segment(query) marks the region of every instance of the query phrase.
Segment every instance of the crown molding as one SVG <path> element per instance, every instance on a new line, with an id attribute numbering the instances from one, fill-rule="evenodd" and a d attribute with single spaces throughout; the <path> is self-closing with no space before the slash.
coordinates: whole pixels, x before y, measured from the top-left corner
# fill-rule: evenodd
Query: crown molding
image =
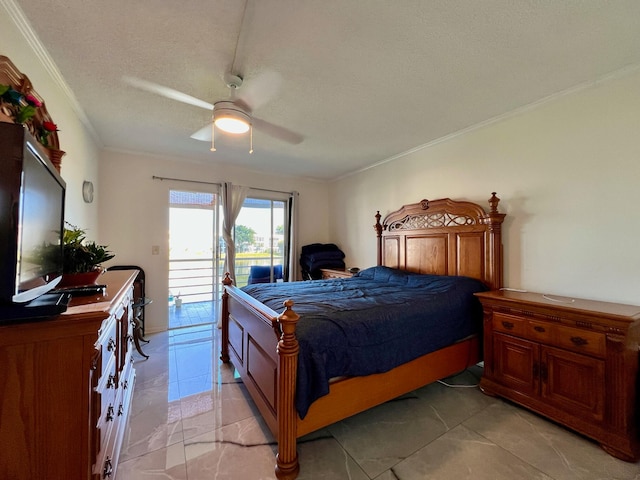
<path id="1" fill-rule="evenodd" d="M 99 147 L 103 146 L 98 134 L 69 86 L 52 58 L 32 27 L 24 13 L 14 0 L 0 0 L 0 4 L 7 12 L 9 17 L 23 36 L 27 44 L 31 49 L 54 82 L 60 89 L 66 97 L 73 110 L 83 125 Z"/>

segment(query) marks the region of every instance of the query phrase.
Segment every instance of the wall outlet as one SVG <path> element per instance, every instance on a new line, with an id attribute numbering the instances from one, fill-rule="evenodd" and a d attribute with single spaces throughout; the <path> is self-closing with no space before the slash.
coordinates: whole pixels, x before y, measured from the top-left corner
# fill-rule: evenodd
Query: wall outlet
<path id="1" fill-rule="evenodd" d="M 151 248 L 151 254 L 154 255 L 159 255 L 160 253 L 160 247 L 157 245 L 153 245 Z"/>

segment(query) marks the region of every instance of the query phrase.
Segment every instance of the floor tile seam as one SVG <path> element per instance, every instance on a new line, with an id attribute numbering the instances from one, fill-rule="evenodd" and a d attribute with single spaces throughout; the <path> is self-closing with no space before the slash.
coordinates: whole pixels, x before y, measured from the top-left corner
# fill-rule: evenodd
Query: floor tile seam
<path id="1" fill-rule="evenodd" d="M 155 345 L 150 343 L 148 344 L 141 344 L 141 347 L 147 356 L 148 354 L 150 359 L 151 358 L 156 355 L 162 354 L 168 351 L 169 345 L 168 343 L 161 345 Z M 143 362 L 147 360 L 147 359 L 136 351 L 134 351 L 135 359 L 136 357 L 136 362 Z"/>
<path id="2" fill-rule="evenodd" d="M 169 323 L 169 327 L 168 327 L 167 331 L 171 332 L 171 331 L 175 332 L 170 337 L 174 337 L 180 331 L 186 330 L 190 328 L 201 326 L 213 325 L 217 322 L 212 321 L 209 321 L 205 322 L 199 323 L 195 325 L 182 325 L 172 326 L 172 323 Z M 176 323 L 180 323 L 182 322 L 178 322 Z"/>
<path id="3" fill-rule="evenodd" d="M 140 453 L 130 457 L 126 458 L 123 462 L 122 459 L 119 460 L 118 465 L 119 466 L 124 463 L 126 463 L 135 460 L 139 460 L 147 456 L 155 453 L 161 450 L 167 450 L 171 447 L 173 447 L 179 443 L 183 444 L 182 445 L 182 449 L 185 467 L 186 469 L 186 456 L 185 443 L 184 439 L 176 442 L 155 448 L 150 450 L 146 450 Z"/>
<path id="4" fill-rule="evenodd" d="M 507 449 L 501 445 L 495 442 L 480 432 L 467 425 L 466 426 L 463 421 L 461 425 L 478 435 L 485 439 L 489 443 L 494 445 L 503 451 L 510 456 L 515 458 L 519 460 L 533 469 L 545 476 L 550 480 L 557 480 L 555 477 L 534 465 L 516 453 L 511 451 Z"/>
<path id="5" fill-rule="evenodd" d="M 364 468 L 349 452 L 343 443 L 335 436 L 331 430 L 331 424 L 330 426 L 325 427 L 330 434 L 333 439 L 337 442 L 340 447 L 358 466 L 361 470 L 370 480 L 378 477 L 387 471 L 391 471 L 392 469 L 418 451 L 425 447 L 431 443 L 431 441 L 419 447 L 411 453 L 400 459 L 388 468 L 379 474 L 374 477 L 372 477 L 366 472 Z"/>
<path id="6" fill-rule="evenodd" d="M 219 428 L 225 427 L 229 425 L 243 421 L 249 418 L 257 418 L 259 415 L 259 413 L 253 413 L 253 407 L 255 407 L 255 404 L 252 399 L 244 397 L 243 400 L 249 405 L 251 412 L 244 417 L 239 419 L 234 422 L 218 427 Z M 207 392 L 199 392 L 184 397 L 180 396 L 180 418 L 183 422 L 185 418 L 183 409 L 183 405 L 188 403 L 188 397 L 198 396 L 209 393 Z M 244 382 L 240 381 L 231 381 L 229 382 L 223 382 L 222 385 L 240 385 L 244 386 Z M 247 396 L 248 394 L 242 394 Z M 185 417 L 190 418 L 192 417 Z"/>
<path id="7" fill-rule="evenodd" d="M 297 444 L 312 443 L 316 441 L 323 440 L 332 439 L 338 444 L 340 448 L 349 459 L 357 466 L 367 479 L 371 480 L 376 477 L 371 477 L 365 470 L 361 464 L 354 458 L 344 446 L 335 436 L 330 430 L 330 425 L 324 428 L 329 433 L 329 437 L 324 435 L 312 438 L 301 442 L 300 439 L 297 439 Z"/>
<path id="8" fill-rule="evenodd" d="M 250 418 L 255 418 L 255 415 L 251 414 L 243 418 L 228 424 L 222 425 L 218 427 L 196 433 L 193 436 L 185 437 L 184 433 L 185 433 L 184 424 L 183 422 L 182 429 L 183 438 L 182 442 L 185 449 L 185 459 L 186 457 L 186 443 L 197 437 L 207 434 L 212 434 L 216 436 L 214 443 L 223 443 L 239 445 L 239 446 L 246 447 L 264 446 L 277 447 L 277 440 L 273 438 L 265 438 L 265 442 L 248 445 L 237 441 L 229 440 L 225 440 L 223 432 L 220 430 L 226 429 L 234 425 L 245 421 Z M 273 435 L 267 430 L 271 436 Z M 220 439 L 216 439 L 219 435 Z"/>
<path id="9" fill-rule="evenodd" d="M 424 444 L 420 444 L 417 448 L 395 463 L 386 470 L 391 470 L 399 464 L 419 451 L 431 444 L 438 439 L 452 430 L 461 425 L 469 419 L 473 417 L 486 409 L 490 405 L 487 405 L 477 412 L 458 422 L 451 426 L 443 422 L 445 429 L 443 432 Z M 332 436 L 344 451 L 348 454 L 348 452 L 345 447 L 335 435 L 331 431 L 331 425 L 326 427 Z M 361 469 L 364 468 L 354 459 Z"/>
<path id="10" fill-rule="evenodd" d="M 199 338 L 177 341 L 175 337 L 169 340 L 168 348 L 172 348 L 180 347 L 186 345 L 193 344 L 197 344 L 205 342 L 212 342 L 215 338 L 213 332 L 210 337 L 204 338 Z M 193 335 L 195 334 L 190 334 Z"/>
<path id="11" fill-rule="evenodd" d="M 178 386 L 178 381 L 167 382 L 163 382 L 159 384 L 153 384 L 152 381 L 148 381 L 140 385 L 136 382 L 135 388 L 135 392 L 140 394 L 144 394 L 162 389 L 166 387 L 167 394 L 171 389 L 172 385 L 174 387 Z M 172 403 L 171 401 L 167 400 L 167 404 Z"/>

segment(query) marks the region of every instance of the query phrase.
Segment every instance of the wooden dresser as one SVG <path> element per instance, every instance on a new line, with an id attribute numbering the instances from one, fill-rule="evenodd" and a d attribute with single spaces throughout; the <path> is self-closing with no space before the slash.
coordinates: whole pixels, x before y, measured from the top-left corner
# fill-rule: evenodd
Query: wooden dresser
<path id="1" fill-rule="evenodd" d="M 73 298 L 67 311 L 55 318 L 0 326 L 0 478 L 16 480 L 49 479 L 103 479 L 114 478 L 134 387 L 135 375 L 131 353 L 132 331 L 132 285 L 138 271 L 107 271 L 98 280 L 108 286 L 104 295 Z"/>
<path id="2" fill-rule="evenodd" d="M 352 277 L 353 274 L 347 270 L 333 269 L 325 268 L 320 269 L 322 275 L 322 279 L 348 278 Z"/>
<path id="3" fill-rule="evenodd" d="M 640 416 L 639 378 L 640 306 L 626 305 L 538 294 L 507 291 L 495 291 L 477 294 L 484 308 L 484 374 L 480 386 L 485 393 L 504 397 L 598 441 L 604 450 L 616 457 L 629 461 L 637 461 L 640 457 L 640 441 L 638 437 Z"/>

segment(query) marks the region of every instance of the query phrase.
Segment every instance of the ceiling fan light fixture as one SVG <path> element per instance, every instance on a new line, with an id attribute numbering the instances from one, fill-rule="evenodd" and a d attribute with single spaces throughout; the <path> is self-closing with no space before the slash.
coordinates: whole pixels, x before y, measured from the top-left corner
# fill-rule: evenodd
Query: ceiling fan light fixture
<path id="1" fill-rule="evenodd" d="M 214 106 L 213 117 L 213 121 L 216 127 L 225 132 L 235 134 L 240 134 L 248 132 L 252 123 L 249 115 L 237 107 L 231 102 L 219 102 Z"/>
<path id="2" fill-rule="evenodd" d="M 221 118 L 216 118 L 215 123 L 216 127 L 228 133 L 239 134 L 246 133 L 249 129 L 249 124 L 244 121 L 245 120 L 229 117 L 225 117 Z"/>
<path id="3" fill-rule="evenodd" d="M 212 128 L 211 137 L 211 151 L 216 151 L 215 144 L 215 131 L 216 127 L 225 132 L 233 134 L 243 134 L 250 131 L 250 144 L 249 153 L 253 154 L 253 132 L 250 115 L 233 103 L 229 101 L 223 101 L 214 104 L 211 128 Z"/>

